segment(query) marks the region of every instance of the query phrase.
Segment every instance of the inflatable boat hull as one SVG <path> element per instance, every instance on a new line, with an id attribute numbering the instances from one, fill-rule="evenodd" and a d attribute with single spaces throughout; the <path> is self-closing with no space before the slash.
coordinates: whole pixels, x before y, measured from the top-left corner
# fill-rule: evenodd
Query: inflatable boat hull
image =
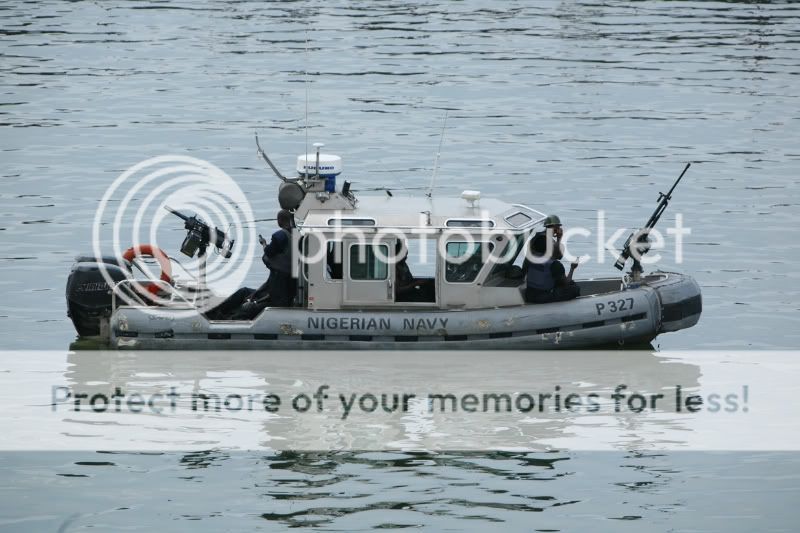
<path id="1" fill-rule="evenodd" d="M 455 310 L 411 310 L 362 309 L 325 311 L 300 308 L 268 308 L 252 321 L 212 321 L 190 309 L 161 309 L 149 307 L 118 307 L 110 318 L 110 343 L 113 348 L 151 349 L 435 349 L 557 349 L 593 347 L 650 342 L 660 333 L 688 328 L 697 323 L 702 310 L 701 289 L 691 277 L 675 273 L 654 273 L 637 287 L 596 293 L 566 302 L 485 309 Z M 582 293 L 593 283 L 613 283 L 613 279 L 582 282 Z"/>

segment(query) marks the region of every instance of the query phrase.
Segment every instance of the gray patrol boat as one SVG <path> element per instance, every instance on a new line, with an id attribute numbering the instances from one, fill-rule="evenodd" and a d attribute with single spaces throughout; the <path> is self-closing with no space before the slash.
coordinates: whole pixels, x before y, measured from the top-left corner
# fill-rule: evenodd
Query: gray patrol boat
<path id="1" fill-rule="evenodd" d="M 153 281 L 144 291 L 133 278 L 130 257 L 78 257 L 67 283 L 68 312 L 81 337 L 97 337 L 114 348 L 153 349 L 560 349 L 647 343 L 660 334 L 688 328 L 698 323 L 702 308 L 701 289 L 693 278 L 681 273 L 657 271 L 644 274 L 639 257 L 648 250 L 646 230 L 629 237 L 616 266 L 622 270 L 630 257 L 634 266 L 626 276 L 579 280 L 580 296 L 569 301 L 531 305 L 524 300 L 526 281 L 519 265 L 532 236 L 543 229 L 544 214 L 530 207 L 483 198 L 478 191 L 464 191 L 461 198 L 405 197 L 388 193 L 356 197 L 347 181 L 337 184 L 342 159 L 317 152 L 298 157 L 298 178 L 285 178 L 259 148 L 261 155 L 280 178 L 279 199 L 282 208 L 292 211 L 297 225 L 292 232 L 293 262 L 298 287 L 291 307 L 273 307 L 263 301 L 251 318 L 220 318 L 207 311 L 217 299 L 201 283 L 183 286 L 170 281 Z M 200 254 L 211 244 L 223 249 L 231 245 L 221 231 L 210 228 L 194 217 L 183 216 L 190 234 L 200 239 Z M 427 266 L 415 274 L 409 287 L 395 262 L 407 254 L 414 259 L 427 258 Z M 662 198 L 646 229 L 655 226 L 678 182 Z"/>

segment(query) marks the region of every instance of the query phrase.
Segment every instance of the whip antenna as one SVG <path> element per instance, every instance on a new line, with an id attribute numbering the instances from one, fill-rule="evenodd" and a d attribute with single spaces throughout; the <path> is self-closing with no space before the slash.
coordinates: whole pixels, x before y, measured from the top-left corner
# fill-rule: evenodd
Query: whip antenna
<path id="1" fill-rule="evenodd" d="M 305 84 L 305 142 L 305 154 L 308 154 L 308 124 L 309 92 L 309 85 L 308 70 L 309 58 L 308 21 L 305 28 L 305 68 L 304 72 Z"/>
<path id="2" fill-rule="evenodd" d="M 433 190 L 435 185 L 440 157 L 446 126 L 448 114 L 446 109 L 445 112 L 440 140 L 437 152 L 435 156 L 434 166 L 431 181 L 427 195 L 431 199 Z"/>

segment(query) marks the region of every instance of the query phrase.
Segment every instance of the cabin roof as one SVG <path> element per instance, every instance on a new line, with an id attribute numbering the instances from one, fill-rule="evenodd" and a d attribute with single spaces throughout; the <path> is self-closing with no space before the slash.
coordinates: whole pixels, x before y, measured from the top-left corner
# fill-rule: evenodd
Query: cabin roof
<path id="1" fill-rule="evenodd" d="M 529 228 L 545 218 L 544 214 L 527 206 L 511 204 L 494 199 L 482 198 L 472 207 L 468 201 L 461 198 L 436 197 L 432 198 L 395 195 L 391 196 L 385 195 L 358 195 L 355 208 L 344 210 L 331 209 L 334 203 L 312 201 L 302 225 L 307 228 L 319 228 L 335 226 L 337 219 L 343 219 L 342 225 L 359 226 L 367 225 L 380 228 L 429 227 L 465 227 L 460 225 L 458 221 L 474 221 L 474 227 L 480 227 L 478 221 L 490 221 L 494 224 L 486 224 L 496 229 L 522 230 Z M 365 224 L 351 223 L 359 220 L 374 221 L 374 224 Z M 430 211 L 430 225 L 426 220 Z"/>

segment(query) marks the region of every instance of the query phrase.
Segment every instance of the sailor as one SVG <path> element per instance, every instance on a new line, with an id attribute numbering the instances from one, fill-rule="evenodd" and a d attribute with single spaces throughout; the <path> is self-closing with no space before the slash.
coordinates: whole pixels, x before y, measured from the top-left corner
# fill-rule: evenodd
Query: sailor
<path id="1" fill-rule="evenodd" d="M 296 292 L 296 280 L 292 275 L 292 240 L 293 216 L 289 211 L 282 209 L 277 213 L 277 221 L 279 229 L 273 233 L 268 244 L 264 238 L 259 236 L 259 242 L 265 249 L 261 259 L 270 271 L 266 286 L 270 296 L 271 306 L 284 307 L 290 307 Z"/>
<path id="2" fill-rule="evenodd" d="M 270 305 L 278 307 L 289 307 L 296 292 L 296 281 L 291 274 L 291 232 L 293 225 L 293 217 L 289 211 L 281 210 L 276 217 L 280 229 L 273 233 L 269 244 L 259 234 L 259 242 L 264 248 L 262 260 L 270 271 L 269 279 L 257 289 L 242 287 L 232 294 L 222 302 L 206 313 L 207 317 L 212 320 L 225 320 L 229 319 L 244 320 L 249 320 L 255 317 L 265 306 Z"/>
<path id="3" fill-rule="evenodd" d="M 531 248 L 532 260 L 526 258 L 524 268 L 527 280 L 525 299 L 527 303 L 546 303 L 571 300 L 579 296 L 580 292 L 579 288 L 571 278 L 579 263 L 572 263 L 568 275 L 559 260 L 554 257 L 562 254 L 548 242 L 548 238 L 545 232 L 540 232 L 535 235 L 530 244 Z"/>
<path id="4" fill-rule="evenodd" d="M 326 258 L 326 271 L 329 279 L 336 280 L 343 280 L 342 248 L 342 241 L 329 241 Z"/>
<path id="5" fill-rule="evenodd" d="M 552 241 L 553 259 L 560 260 L 563 256 L 563 243 L 562 245 L 563 231 L 562 224 L 559 217 L 556 215 L 548 215 L 544 221 L 544 230 L 537 233 L 536 235 L 548 235 Z"/>
<path id="6" fill-rule="evenodd" d="M 396 301 L 412 301 L 420 287 L 414 278 L 407 263 L 408 252 L 403 242 L 398 239 L 395 249 L 395 261 Z"/>
<path id="7" fill-rule="evenodd" d="M 420 302 L 435 301 L 435 289 L 433 280 L 423 279 L 416 279 L 413 275 L 407 263 L 408 255 L 408 250 L 403 241 L 398 240 L 395 249 L 395 280 L 396 286 L 395 301 L 400 302 Z"/>

